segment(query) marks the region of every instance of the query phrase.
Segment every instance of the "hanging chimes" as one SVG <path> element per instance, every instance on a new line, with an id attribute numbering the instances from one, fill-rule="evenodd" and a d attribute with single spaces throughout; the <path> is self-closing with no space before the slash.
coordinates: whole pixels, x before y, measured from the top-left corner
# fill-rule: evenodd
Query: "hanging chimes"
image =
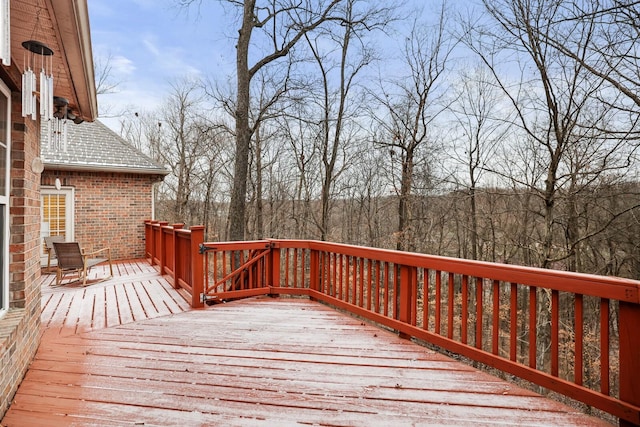
<path id="1" fill-rule="evenodd" d="M 22 117 L 31 116 L 34 121 L 37 117 L 37 96 L 40 95 L 40 113 L 43 120 L 50 120 L 53 116 L 53 87 L 52 64 L 51 56 L 53 55 L 53 51 L 43 43 L 35 40 L 29 40 L 22 43 L 22 46 L 26 49 L 24 65 L 24 69 L 22 77 Z M 38 89 L 36 73 L 34 69 L 39 66 L 40 70 L 40 86 Z"/>

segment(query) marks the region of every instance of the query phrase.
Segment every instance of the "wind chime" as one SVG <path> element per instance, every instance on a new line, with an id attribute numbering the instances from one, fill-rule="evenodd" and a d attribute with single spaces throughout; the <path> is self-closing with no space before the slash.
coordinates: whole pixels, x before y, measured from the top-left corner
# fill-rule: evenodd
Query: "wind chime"
<path id="1" fill-rule="evenodd" d="M 47 126 L 47 136 L 49 148 L 57 151 L 61 150 L 65 152 L 67 151 L 67 131 L 69 118 L 68 107 L 68 100 L 61 97 L 54 97 L 52 101 L 55 108 L 52 119 L 49 120 Z"/>
<path id="2" fill-rule="evenodd" d="M 67 151 L 67 111 L 68 101 L 63 98 L 54 97 L 53 82 L 53 50 L 41 42 L 33 39 L 21 43 L 25 49 L 24 70 L 22 77 L 22 117 L 31 116 L 32 120 L 37 120 L 37 102 L 39 97 L 40 105 L 39 111 L 42 122 L 47 122 L 47 142 L 51 150 L 62 151 Z M 41 7 L 37 12 L 33 37 L 39 29 Z M 35 72 L 39 67 L 39 73 Z"/>
<path id="3" fill-rule="evenodd" d="M 35 40 L 29 40 L 22 43 L 22 45 L 26 50 L 24 64 L 24 71 L 22 75 L 22 117 L 31 116 L 33 120 L 37 120 L 37 96 L 40 95 L 40 111 L 41 119 L 50 121 L 53 117 L 53 88 L 52 59 L 53 51 L 43 43 Z M 36 72 L 34 71 L 38 67 L 40 68 L 39 77 L 40 83 L 38 91 Z"/>

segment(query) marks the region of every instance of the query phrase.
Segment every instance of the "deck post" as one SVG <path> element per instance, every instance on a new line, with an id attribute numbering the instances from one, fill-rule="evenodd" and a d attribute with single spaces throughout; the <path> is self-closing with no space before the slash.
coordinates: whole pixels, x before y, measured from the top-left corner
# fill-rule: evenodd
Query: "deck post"
<path id="1" fill-rule="evenodd" d="M 171 226 L 172 231 L 171 234 L 173 241 L 172 240 L 173 252 L 173 258 L 171 261 L 170 269 L 173 273 L 173 284 L 174 288 L 179 289 L 180 287 L 178 280 L 184 274 L 181 270 L 181 265 L 180 261 L 185 255 L 181 253 L 180 249 L 179 240 L 177 236 L 176 230 L 181 230 L 185 225 L 181 223 L 176 223 Z"/>
<path id="2" fill-rule="evenodd" d="M 190 248 L 191 276 L 191 286 L 192 290 L 191 297 L 191 306 L 194 308 L 200 308 L 204 307 L 204 302 L 200 295 L 204 293 L 204 276 L 203 259 L 206 259 L 206 254 L 202 255 L 199 252 L 200 245 L 204 242 L 204 226 L 193 226 L 189 229 L 191 230 L 190 241 Z"/>
<path id="3" fill-rule="evenodd" d="M 150 221 L 149 226 L 149 235 L 145 237 L 149 240 L 146 245 L 149 249 L 148 251 L 150 256 L 150 261 L 151 265 L 155 265 L 156 253 L 155 249 L 156 249 L 155 243 L 156 239 L 155 231 L 154 227 L 158 226 L 159 221 Z"/>
<path id="4" fill-rule="evenodd" d="M 309 270 L 310 274 L 309 279 L 309 289 L 313 291 L 319 291 L 319 285 L 319 252 L 313 249 L 310 252 L 310 263 Z"/>
<path id="5" fill-rule="evenodd" d="M 166 246 L 167 244 L 166 239 L 166 235 L 163 230 L 163 227 L 167 226 L 169 222 L 160 222 L 160 229 L 158 247 L 158 252 L 157 256 L 159 261 L 160 269 L 160 275 L 164 275 L 165 271 L 165 267 L 167 262 L 166 257 Z"/>
<path id="6" fill-rule="evenodd" d="M 280 270 L 281 254 L 279 245 L 272 243 L 270 248 L 268 268 L 271 270 L 267 272 L 267 274 L 271 281 L 270 286 L 273 287 L 280 287 Z"/>
<path id="7" fill-rule="evenodd" d="M 640 330 L 637 325 L 640 325 L 640 304 L 626 302 L 620 300 L 619 311 L 619 367 L 620 389 L 619 393 L 621 401 L 640 407 L 640 350 Z M 620 419 L 619 424 L 622 427 L 640 426 L 639 414 L 634 414 L 635 422 Z"/>
<path id="8" fill-rule="evenodd" d="M 151 265 L 152 263 L 152 256 L 151 249 L 152 235 L 151 220 L 145 220 L 144 222 L 145 238 L 145 250 L 144 254 L 145 258 L 150 257 L 151 257 Z"/>
<path id="9" fill-rule="evenodd" d="M 154 258 L 153 265 L 158 264 L 161 255 L 161 251 L 159 249 L 162 239 L 162 227 L 168 223 L 165 221 L 157 221 L 153 226 L 153 260 Z"/>
<path id="10" fill-rule="evenodd" d="M 411 306 L 412 308 L 411 300 L 412 296 L 411 287 L 416 275 L 415 267 L 405 266 L 407 265 L 400 265 L 400 283 L 397 303 L 398 311 L 398 320 L 406 324 L 411 324 Z M 402 338 L 408 339 L 412 337 L 402 332 L 398 335 Z"/>

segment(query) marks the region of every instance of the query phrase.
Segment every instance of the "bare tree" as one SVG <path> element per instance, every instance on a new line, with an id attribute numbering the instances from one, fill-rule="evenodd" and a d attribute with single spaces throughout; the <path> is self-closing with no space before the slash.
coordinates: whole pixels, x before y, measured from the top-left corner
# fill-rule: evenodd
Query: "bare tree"
<path id="1" fill-rule="evenodd" d="M 290 218 L 294 223 L 292 235 L 298 238 L 316 238 L 312 231 L 312 225 L 316 223 L 313 213 L 312 199 L 316 193 L 315 184 L 320 181 L 316 164 L 318 149 L 318 145 L 312 142 L 316 139 L 315 123 L 312 119 L 313 115 L 310 106 L 303 102 L 303 97 L 299 96 L 290 106 L 288 115 L 282 116 L 278 125 L 281 133 L 281 137 L 288 145 L 291 158 L 291 170 L 297 173 L 290 178 L 295 180 L 292 196 Z"/>
<path id="2" fill-rule="evenodd" d="M 542 202 L 540 214 L 544 221 L 540 238 L 540 266 L 547 267 L 577 268 L 577 252 L 582 242 L 594 234 L 579 226 L 580 216 L 576 212 L 576 195 L 589 190 L 602 176 L 616 174 L 628 168 L 636 154 L 637 145 L 624 143 L 629 131 L 615 129 L 622 118 L 617 110 L 609 108 L 610 103 L 602 103 L 602 94 L 607 92 L 607 82 L 589 71 L 583 61 L 576 61 L 560 52 L 549 40 L 564 40 L 570 32 L 574 55 L 585 58 L 590 55 L 596 31 L 596 21 L 566 20 L 568 4 L 552 0 L 533 3 L 516 3 L 500 0 L 484 0 L 484 4 L 491 17 L 500 25 L 502 32 L 492 34 L 493 45 L 502 47 L 502 59 L 513 55 L 522 71 L 521 82 L 514 86 L 505 78 L 491 53 L 484 48 L 486 39 L 479 37 L 469 43 L 480 55 L 509 99 L 517 115 L 520 128 L 535 145 L 531 149 L 545 166 L 544 182 L 533 185 Z M 559 242 L 557 236 L 567 236 L 566 245 Z M 616 95 L 611 99 L 615 103 Z"/>
<path id="3" fill-rule="evenodd" d="M 96 85 L 96 94 L 101 97 L 100 108 L 100 117 L 106 117 L 113 113 L 112 108 L 107 102 L 104 102 L 104 96 L 118 92 L 118 88 L 122 83 L 122 81 L 116 78 L 113 67 L 113 64 L 116 59 L 110 51 L 106 56 L 94 56 L 94 73 Z M 115 114 L 119 115 L 123 113 L 120 111 Z"/>
<path id="4" fill-rule="evenodd" d="M 559 21 L 572 24 L 564 26 L 565 31 L 558 37 L 554 34 L 539 32 L 536 36 L 573 61 L 579 63 L 584 69 L 620 92 L 630 102 L 640 108 L 640 81 L 637 76 L 640 65 L 637 42 L 640 35 L 640 2 L 635 0 L 586 0 L 579 2 L 573 2 L 566 5 L 559 12 Z M 588 42 L 585 44 L 582 38 L 574 36 L 570 28 L 587 24 L 592 28 Z M 618 108 L 629 108 L 628 104 L 609 105 Z"/>
<path id="5" fill-rule="evenodd" d="M 94 68 L 96 84 L 96 91 L 97 95 L 115 93 L 122 82 L 114 77 L 113 64 L 114 59 L 113 55 L 110 51 L 106 57 L 100 57 L 98 56 L 94 58 Z"/>
<path id="6" fill-rule="evenodd" d="M 256 0 L 245 0 L 241 3 L 233 2 L 242 6 L 242 19 L 236 46 L 236 70 L 237 96 L 235 116 L 235 132 L 236 140 L 234 178 L 229 209 L 229 240 L 242 240 L 245 236 L 245 216 L 250 145 L 253 133 L 249 115 L 252 79 L 261 69 L 281 58 L 286 57 L 303 36 L 333 18 L 332 14 L 341 0 L 333 0 L 328 3 L 307 1 L 303 3 L 289 0 L 275 0 L 260 6 Z M 258 59 L 250 65 L 249 59 L 252 37 L 257 29 L 270 41 L 270 50 L 258 55 Z"/>
<path id="7" fill-rule="evenodd" d="M 439 12 L 437 23 L 431 28 L 415 20 L 411 33 L 407 38 L 403 53 L 405 63 L 410 75 L 390 83 L 382 82 L 375 96 L 384 107 L 386 117 L 378 117 L 377 121 L 382 129 L 381 138 L 377 141 L 378 145 L 388 150 L 392 163 L 397 163 L 400 170 L 397 237 L 397 250 L 411 250 L 412 232 L 411 194 L 413 190 L 416 162 L 420 157 L 420 150 L 424 151 L 431 141 L 429 137 L 430 128 L 436 118 L 446 109 L 442 102 L 444 91 L 442 86 L 452 52 L 458 42 L 447 30 L 448 24 L 444 3 Z M 393 88 L 398 93 L 392 93 Z"/>
<path id="8" fill-rule="evenodd" d="M 190 203 L 193 196 L 197 194 L 198 171 L 199 163 L 205 162 L 204 152 L 210 148 L 211 136 L 211 126 L 203 115 L 202 98 L 199 82 L 188 79 L 183 79 L 172 84 L 172 91 L 165 104 L 156 114 L 158 126 L 154 129 L 156 134 L 146 133 L 154 138 L 147 142 L 153 144 L 152 150 L 160 161 L 170 169 L 171 173 L 165 180 L 163 185 L 171 189 L 170 193 L 172 208 L 168 220 L 193 223 L 195 208 Z"/>
<path id="9" fill-rule="evenodd" d="M 345 0 L 343 6 L 337 9 L 336 16 L 342 16 L 342 25 L 334 29 L 318 32 L 318 36 L 312 39 L 308 33 L 305 37 L 319 71 L 320 87 L 320 95 L 316 97 L 319 107 L 320 117 L 317 141 L 322 173 L 321 181 L 321 206 L 320 219 L 315 221 L 320 231 L 320 240 L 327 240 L 330 230 L 332 193 L 336 181 L 350 162 L 347 144 L 354 144 L 357 131 L 354 127 L 358 115 L 357 111 L 361 109 L 364 100 L 358 93 L 358 78 L 362 72 L 375 58 L 373 49 L 365 42 L 364 33 L 382 28 L 390 22 L 390 11 L 386 8 L 371 8 L 360 11 L 360 0 Z"/>
<path id="10" fill-rule="evenodd" d="M 491 161 L 496 155 L 508 129 L 508 117 L 500 108 L 500 94 L 491 77 L 485 68 L 481 66 L 477 66 L 469 71 L 465 70 L 461 71 L 458 86 L 452 91 L 453 99 L 450 108 L 453 114 L 458 132 L 455 136 L 456 142 L 452 148 L 457 161 L 466 168 L 466 190 L 468 197 L 469 209 L 465 215 L 469 222 L 470 243 L 472 260 L 482 258 L 480 251 L 481 247 L 479 240 L 479 221 L 477 193 L 480 189 L 482 176 L 490 166 Z"/>

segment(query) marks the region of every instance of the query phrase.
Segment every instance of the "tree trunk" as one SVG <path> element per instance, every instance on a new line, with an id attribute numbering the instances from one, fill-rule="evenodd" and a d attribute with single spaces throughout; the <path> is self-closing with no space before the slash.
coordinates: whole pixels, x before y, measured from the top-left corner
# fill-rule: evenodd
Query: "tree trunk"
<path id="1" fill-rule="evenodd" d="M 262 165 L 261 140 L 259 124 L 256 129 L 255 146 L 256 178 L 255 201 L 256 204 L 255 209 L 255 238 L 260 239 L 265 238 L 264 231 L 263 210 L 263 188 Z M 274 212 L 272 207 L 271 212 Z"/>
<path id="2" fill-rule="evenodd" d="M 476 196 L 475 181 L 472 177 L 472 184 L 469 190 L 470 201 L 471 215 L 471 257 L 474 261 L 478 259 L 478 224 L 477 211 Z"/>
<path id="3" fill-rule="evenodd" d="M 556 149 L 551 155 L 549 168 L 547 172 L 547 177 L 545 181 L 544 201 L 545 205 L 544 210 L 544 218 L 545 224 L 543 246 L 543 259 L 542 268 L 551 268 L 553 248 L 553 226 L 555 218 L 555 208 L 556 186 L 557 179 L 556 174 L 559 162 L 560 154 L 560 150 Z"/>
<path id="4" fill-rule="evenodd" d="M 250 87 L 251 76 L 249 71 L 248 60 L 249 45 L 254 24 L 253 15 L 255 0 L 248 0 L 244 2 L 242 27 L 239 31 L 237 46 L 236 64 L 237 92 L 237 100 L 235 116 L 236 144 L 235 151 L 234 176 L 229 209 L 228 224 L 228 239 L 234 241 L 243 240 L 245 236 L 245 223 L 246 197 L 251 131 L 249 125 Z"/>
<path id="5" fill-rule="evenodd" d="M 410 224 L 411 211 L 410 206 L 410 198 L 412 189 L 413 169 L 413 150 L 408 150 L 402 166 L 400 197 L 398 208 L 398 236 L 396 245 L 396 249 L 401 251 L 410 250 L 411 246 L 410 241 L 411 237 Z"/>

